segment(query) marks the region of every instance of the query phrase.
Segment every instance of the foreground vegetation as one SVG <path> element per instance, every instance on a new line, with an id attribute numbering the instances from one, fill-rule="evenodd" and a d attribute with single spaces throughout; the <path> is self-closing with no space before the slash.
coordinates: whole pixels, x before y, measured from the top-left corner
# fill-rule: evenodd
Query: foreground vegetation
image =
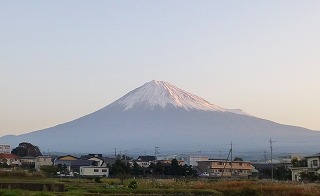
<path id="1" fill-rule="evenodd" d="M 43 195 L 43 196 L 58 195 L 140 195 L 220 195 L 287 195 L 297 196 L 301 195 L 320 195 L 320 184 L 314 183 L 303 184 L 303 183 L 284 182 L 264 180 L 237 180 L 223 179 L 219 180 L 190 178 L 170 179 L 125 179 L 123 182 L 119 179 L 100 178 L 86 179 L 62 178 L 46 178 L 42 176 L 26 176 L 22 177 L 12 176 L 4 176 L 2 174 L 0 182 L 37 182 L 41 183 L 45 182 L 52 183 L 65 183 L 65 192 L 61 193 L 28 191 L 22 190 L 10 190 L 0 189 L 0 195 L 19 195 L 32 196 Z"/>

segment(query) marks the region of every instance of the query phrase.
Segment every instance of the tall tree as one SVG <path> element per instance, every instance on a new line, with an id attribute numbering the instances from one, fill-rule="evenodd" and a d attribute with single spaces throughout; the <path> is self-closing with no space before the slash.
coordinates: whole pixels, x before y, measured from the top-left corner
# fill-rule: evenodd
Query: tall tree
<path id="1" fill-rule="evenodd" d="M 25 142 L 21 142 L 18 147 L 14 148 L 11 152 L 11 153 L 21 157 L 30 156 L 35 157 L 43 155 L 38 147 L 30 143 Z"/>

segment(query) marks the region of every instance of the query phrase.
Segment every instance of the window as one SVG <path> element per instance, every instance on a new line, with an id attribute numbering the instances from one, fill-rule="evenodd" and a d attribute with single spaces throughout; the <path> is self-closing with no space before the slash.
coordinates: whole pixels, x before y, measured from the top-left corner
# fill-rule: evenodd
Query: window
<path id="1" fill-rule="evenodd" d="M 102 172 L 107 172 L 107 170 L 106 169 L 102 169 Z"/>
<path id="2" fill-rule="evenodd" d="M 313 166 L 318 166 L 318 160 L 313 160 L 312 163 Z"/>
<path id="3" fill-rule="evenodd" d="M 94 169 L 94 172 L 99 172 L 99 169 Z"/>

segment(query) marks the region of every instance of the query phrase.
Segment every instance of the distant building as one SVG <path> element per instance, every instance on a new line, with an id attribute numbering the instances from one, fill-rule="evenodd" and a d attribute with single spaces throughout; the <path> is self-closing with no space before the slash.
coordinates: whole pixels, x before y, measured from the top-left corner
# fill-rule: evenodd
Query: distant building
<path id="1" fill-rule="evenodd" d="M 52 160 L 50 156 L 39 156 L 35 158 L 35 169 L 38 171 L 40 171 L 41 166 L 49 166 L 53 165 L 53 164 Z"/>
<path id="2" fill-rule="evenodd" d="M 254 169 L 250 162 L 236 161 L 218 160 L 208 160 L 206 161 L 198 161 L 198 168 L 199 168 L 201 172 L 206 172 L 212 177 L 229 177 L 233 176 L 238 177 L 248 177 L 252 174 L 252 170 Z"/>
<path id="3" fill-rule="evenodd" d="M 67 156 L 63 156 L 57 157 L 54 161 L 54 165 L 59 166 L 57 165 L 66 166 L 68 171 L 71 172 L 80 172 L 80 167 L 83 166 L 92 166 L 94 161 L 95 160 L 86 160 L 80 159 L 71 155 L 65 155 Z M 93 156 L 88 156 L 91 157 Z"/>
<path id="4" fill-rule="evenodd" d="M 20 158 L 20 157 L 14 154 L 1 153 L 0 156 L 0 161 L 1 163 L 5 163 L 10 166 L 19 166 L 21 165 Z"/>
<path id="5" fill-rule="evenodd" d="M 30 165 L 28 166 L 33 165 L 35 164 L 35 159 L 37 158 L 30 156 L 26 156 L 24 157 L 20 157 L 20 161 L 22 165 L 26 166 Z"/>
<path id="6" fill-rule="evenodd" d="M 103 177 L 101 176 L 108 177 L 109 175 L 109 168 L 105 167 L 93 166 L 81 166 L 80 169 L 80 175 L 83 176 L 99 176 Z"/>
<path id="7" fill-rule="evenodd" d="M 209 160 L 209 157 L 208 156 L 194 155 L 189 155 L 187 159 L 187 163 L 188 165 L 192 165 L 194 167 L 198 166 L 198 162 L 201 161 L 205 161 Z"/>
<path id="8" fill-rule="evenodd" d="M 292 181 L 299 181 L 301 180 L 301 176 L 300 174 L 304 172 L 318 174 L 320 174 L 320 153 L 316 153 L 318 154 L 313 154 L 315 155 L 305 157 L 307 162 L 307 167 L 293 167 L 291 168 L 292 176 Z"/>
<path id="9" fill-rule="evenodd" d="M 11 152 L 10 145 L 6 145 L 0 144 L 0 153 L 3 154 L 11 154 Z"/>
<path id="10" fill-rule="evenodd" d="M 151 163 L 156 161 L 156 157 L 154 156 L 139 156 L 137 160 L 135 162 L 141 167 L 145 167 L 145 168 L 149 167 Z"/>
<path id="11" fill-rule="evenodd" d="M 172 159 L 170 160 L 157 160 L 157 162 L 159 162 L 165 165 L 171 165 L 172 161 Z M 183 166 L 184 165 L 184 161 L 182 160 L 177 160 L 178 164 L 179 165 Z"/>

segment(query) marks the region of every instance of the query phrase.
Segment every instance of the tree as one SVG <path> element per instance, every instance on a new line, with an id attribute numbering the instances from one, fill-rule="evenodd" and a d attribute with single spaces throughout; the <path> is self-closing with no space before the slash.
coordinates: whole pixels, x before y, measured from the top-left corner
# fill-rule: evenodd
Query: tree
<path id="1" fill-rule="evenodd" d="M 320 179 L 319 175 L 316 174 L 312 172 L 301 172 L 300 175 L 302 181 L 314 182 L 315 181 Z"/>
<path id="2" fill-rule="evenodd" d="M 235 161 L 243 161 L 243 159 L 239 157 L 235 157 L 234 160 Z"/>
<path id="3" fill-rule="evenodd" d="M 40 170 L 45 173 L 46 176 L 51 177 L 56 175 L 59 170 L 60 169 L 56 166 L 55 166 L 51 165 L 53 166 L 45 165 L 43 166 L 42 167 L 41 165 Z"/>
<path id="4" fill-rule="evenodd" d="M 130 172 L 130 168 L 128 164 L 126 164 L 120 160 L 119 159 L 117 160 L 116 161 L 112 166 L 111 169 L 112 176 L 113 175 L 119 178 L 120 179 L 122 184 L 124 183 L 124 181 L 127 177 Z"/>
<path id="5" fill-rule="evenodd" d="M 134 162 L 132 167 L 131 170 L 131 174 L 134 175 L 142 175 L 143 172 L 140 166 L 135 162 Z"/>
<path id="6" fill-rule="evenodd" d="M 181 175 L 182 171 L 181 172 L 181 168 L 177 160 L 178 159 L 173 159 L 171 162 L 171 170 L 173 175 Z"/>
<path id="7" fill-rule="evenodd" d="M 21 142 L 18 147 L 14 148 L 11 152 L 11 153 L 21 157 L 30 156 L 35 157 L 43 155 L 38 147 L 30 143 L 25 142 Z"/>
<path id="8" fill-rule="evenodd" d="M 297 160 L 299 159 L 296 157 L 294 157 L 291 161 L 291 162 L 294 168 L 295 167 L 306 167 L 307 166 L 307 162 L 306 159 Z"/>
<path id="9" fill-rule="evenodd" d="M 157 162 L 155 169 L 155 173 L 162 175 L 164 175 L 165 169 L 165 167 L 163 163 L 159 162 Z"/>
<path id="10" fill-rule="evenodd" d="M 274 173 L 274 178 L 278 180 L 290 180 L 292 179 L 291 175 L 292 175 L 291 171 L 284 166 L 279 166 L 275 168 Z"/>

